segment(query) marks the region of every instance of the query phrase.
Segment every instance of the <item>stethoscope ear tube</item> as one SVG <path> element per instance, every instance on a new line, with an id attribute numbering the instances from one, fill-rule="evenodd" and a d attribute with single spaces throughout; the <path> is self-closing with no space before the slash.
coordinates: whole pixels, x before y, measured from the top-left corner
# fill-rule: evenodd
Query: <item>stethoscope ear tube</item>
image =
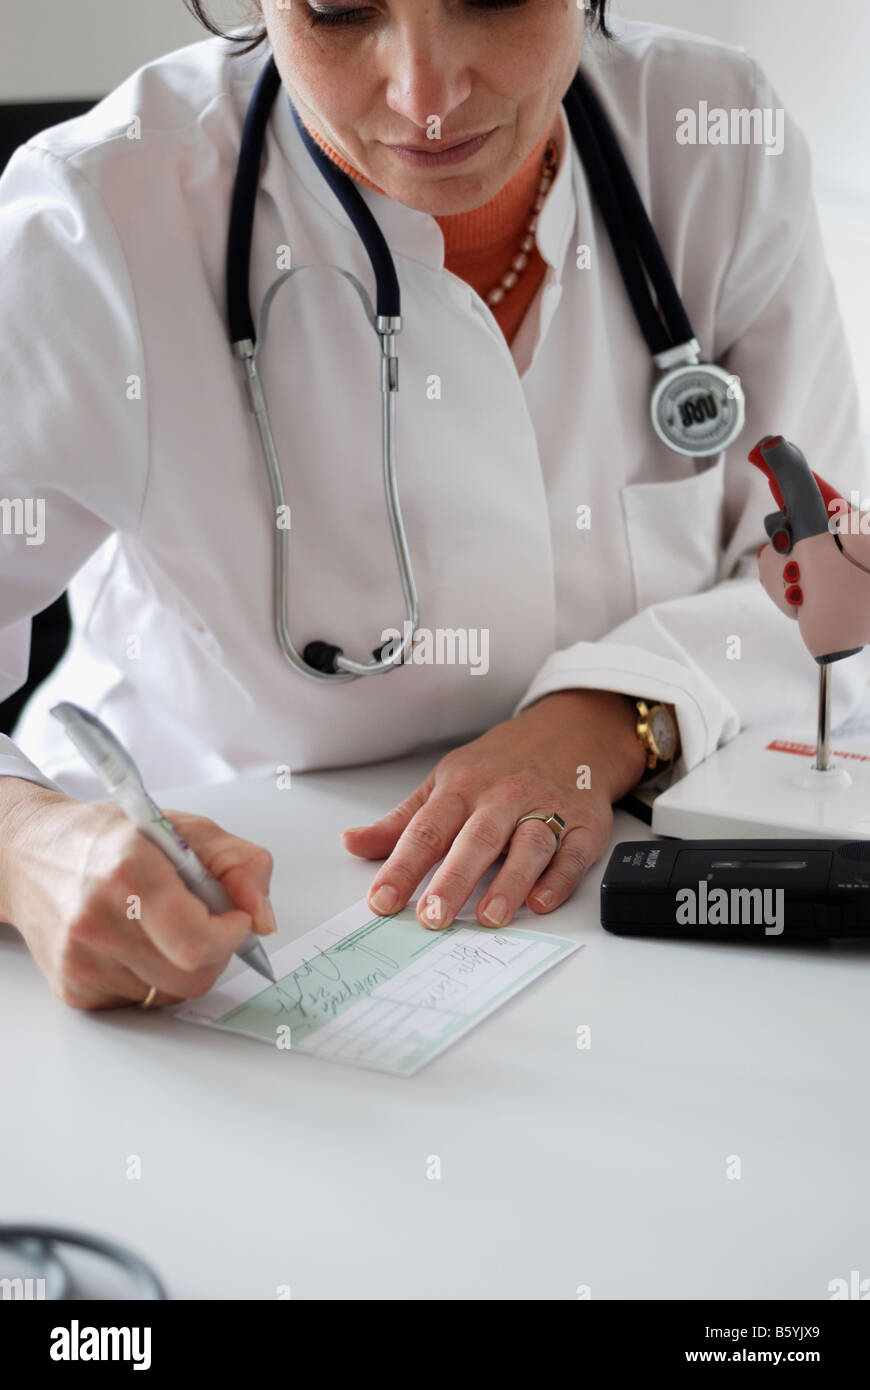
<path id="1" fill-rule="evenodd" d="M 376 283 L 376 313 L 378 317 L 399 319 L 401 315 L 399 282 L 394 262 L 380 227 L 352 179 L 329 158 L 312 137 L 302 121 L 291 101 L 290 106 L 296 126 L 307 149 L 328 184 L 336 195 L 358 234 L 369 256 Z"/>
<path id="2" fill-rule="evenodd" d="M 281 80 L 274 59 L 270 58 L 259 75 L 253 97 L 246 113 L 231 205 L 225 268 L 225 282 L 229 335 L 231 344 L 244 340 L 255 341 L 254 322 L 250 307 L 249 277 L 254 217 L 261 157 L 268 120 Z"/>
<path id="3" fill-rule="evenodd" d="M 603 216 L 623 280 L 639 325 L 653 357 L 694 339 L 694 333 L 627 163 L 599 102 L 584 74 L 578 69 L 563 102 L 591 189 Z M 654 287 L 658 301 L 658 309 L 652 298 L 644 271 Z"/>
<path id="4" fill-rule="evenodd" d="M 288 577 L 287 534 L 276 526 L 273 605 L 275 628 L 280 649 L 298 672 L 314 680 L 336 682 L 388 671 L 406 658 L 419 617 L 416 587 L 399 500 L 395 471 L 395 394 L 398 388 L 398 363 L 394 338 L 401 328 L 399 283 L 394 263 L 380 227 L 352 180 L 327 157 L 307 131 L 291 102 L 292 115 L 308 152 L 335 193 L 367 250 L 375 277 L 378 303 L 374 310 L 364 288 L 355 275 L 334 266 L 356 288 L 381 345 L 382 411 L 382 461 L 389 520 L 405 604 L 406 618 L 402 643 L 374 650 L 372 662 L 355 662 L 336 645 L 319 639 L 308 643 L 301 654 L 296 650 L 287 627 L 286 600 Z M 232 350 L 244 367 L 250 407 L 254 413 L 271 484 L 275 510 L 285 505 L 279 463 L 258 368 L 258 353 L 264 342 L 269 307 L 278 287 L 292 275 L 311 266 L 299 266 L 287 271 L 267 291 L 256 328 L 250 308 L 250 262 L 258 180 L 267 122 L 282 81 L 272 54 L 258 78 L 244 124 L 230 216 L 225 270 L 228 325 Z"/>
<path id="5" fill-rule="evenodd" d="M 225 271 L 225 284 L 230 342 L 256 341 L 255 325 L 250 307 L 250 267 L 255 207 L 266 128 L 281 82 L 274 56 L 270 55 L 260 74 L 245 118 L 230 213 Z M 335 193 L 367 250 L 376 281 L 376 312 L 378 317 L 399 319 L 401 314 L 399 282 L 394 263 L 381 229 L 352 180 L 324 153 L 310 135 L 290 102 L 293 118 L 310 155 Z"/>

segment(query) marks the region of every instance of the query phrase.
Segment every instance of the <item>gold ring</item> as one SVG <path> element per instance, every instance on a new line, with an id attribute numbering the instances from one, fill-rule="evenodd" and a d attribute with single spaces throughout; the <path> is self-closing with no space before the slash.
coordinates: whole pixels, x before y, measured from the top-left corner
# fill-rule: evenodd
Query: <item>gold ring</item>
<path id="1" fill-rule="evenodd" d="M 549 816 L 539 813 L 532 813 L 525 815 L 518 820 L 515 828 L 525 821 L 532 819 L 538 819 L 544 822 L 552 831 L 556 840 L 556 853 L 560 849 L 566 826 L 565 820 L 554 811 Z"/>
<path id="2" fill-rule="evenodd" d="M 144 999 L 140 1003 L 141 1008 L 146 1009 L 150 1007 L 157 992 L 157 987 L 152 985 Z"/>

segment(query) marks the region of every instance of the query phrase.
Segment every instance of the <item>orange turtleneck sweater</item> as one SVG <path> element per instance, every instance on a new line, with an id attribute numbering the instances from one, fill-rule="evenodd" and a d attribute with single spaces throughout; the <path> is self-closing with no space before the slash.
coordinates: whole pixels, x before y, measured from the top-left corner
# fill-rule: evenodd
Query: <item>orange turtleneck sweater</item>
<path id="1" fill-rule="evenodd" d="M 467 282 L 483 299 L 496 286 L 518 252 L 539 186 L 547 137 L 544 137 L 499 192 L 488 202 L 469 212 L 435 217 L 445 239 L 445 268 Z M 517 282 L 491 310 L 508 343 L 512 342 L 545 274 L 546 265 L 535 244 Z M 379 193 L 384 192 L 341 156 L 305 121 L 306 128 L 322 149 L 346 174 Z M 552 132 L 558 143 L 558 122 Z"/>

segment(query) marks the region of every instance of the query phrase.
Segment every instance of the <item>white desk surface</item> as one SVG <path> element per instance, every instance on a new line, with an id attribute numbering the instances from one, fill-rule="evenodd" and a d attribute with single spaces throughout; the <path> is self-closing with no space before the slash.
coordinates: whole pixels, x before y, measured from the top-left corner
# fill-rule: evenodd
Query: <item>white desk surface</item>
<path id="1" fill-rule="evenodd" d="M 585 945 L 412 1078 L 393 1079 L 135 1009 L 82 1014 L 56 1002 L 13 929 L 0 925 L 0 1034 L 3 1056 L 0 1210 L 3 1219 L 72 1225 L 126 1242 L 154 1264 L 174 1298 L 274 1299 L 279 1285 L 290 1285 L 292 1298 L 573 1299 L 587 1285 L 593 1299 L 828 1299 L 831 1279 L 870 1274 L 868 1198 L 870 1031 L 867 980 L 870 944 L 806 947 L 645 941 L 611 936 L 600 927 L 598 894 L 605 855 L 569 903 L 541 920 L 541 927 L 579 940 Z M 339 830 L 377 818 L 420 781 L 432 757 L 294 777 L 290 791 L 263 779 L 156 795 L 166 807 L 195 811 L 271 849 L 276 860 L 273 888 L 281 945 L 364 895 L 376 866 L 346 854 Z M 613 840 L 651 838 L 644 824 L 619 812 Z M 577 1050 L 577 1027 L 591 1025 L 591 1049 Z M 131 1154 L 141 1156 L 141 1179 L 125 1176 Z M 743 1176 L 727 1178 L 728 1157 L 737 1155 Z M 441 1159 L 441 1179 L 426 1177 L 432 1155 Z"/>

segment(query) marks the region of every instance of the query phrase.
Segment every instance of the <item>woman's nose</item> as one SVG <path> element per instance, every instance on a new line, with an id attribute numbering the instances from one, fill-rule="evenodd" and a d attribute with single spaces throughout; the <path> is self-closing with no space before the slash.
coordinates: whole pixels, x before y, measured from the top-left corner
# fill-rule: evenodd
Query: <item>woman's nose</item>
<path id="1" fill-rule="evenodd" d="M 472 88 L 472 75 L 467 63 L 456 53 L 456 46 L 445 41 L 445 37 L 427 28 L 398 34 L 395 41 L 384 54 L 384 71 L 386 75 L 386 101 L 391 110 L 403 117 L 424 132 L 432 117 L 439 117 L 445 140 L 450 138 L 451 115 L 467 100 Z M 457 136 L 466 134 L 464 127 L 456 130 Z M 454 123 L 461 126 L 461 119 Z"/>

